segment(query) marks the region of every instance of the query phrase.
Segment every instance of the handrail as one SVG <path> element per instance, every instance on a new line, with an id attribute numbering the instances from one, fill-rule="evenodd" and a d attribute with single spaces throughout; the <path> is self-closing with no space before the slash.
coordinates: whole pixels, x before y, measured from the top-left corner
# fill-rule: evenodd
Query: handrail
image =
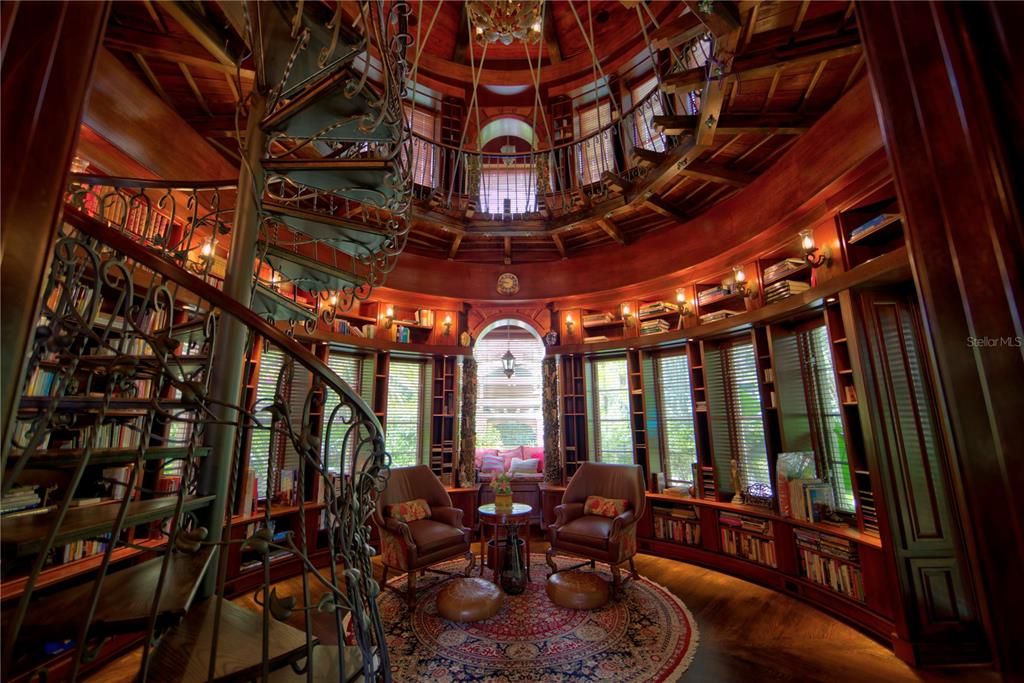
<path id="1" fill-rule="evenodd" d="M 383 429 L 375 414 L 360 395 L 354 391 L 335 372 L 292 338 L 222 291 L 146 249 L 120 232 L 106 226 L 96 219 L 73 207 L 65 206 L 64 219 L 80 232 L 98 240 L 124 254 L 148 269 L 174 282 L 225 311 L 261 336 L 285 350 L 307 369 L 322 378 L 329 387 L 342 394 L 370 420 L 378 436 L 383 434 Z"/>
<path id="2" fill-rule="evenodd" d="M 124 177 L 107 176 L 79 173 L 70 173 L 68 177 L 69 182 L 83 183 L 113 187 L 117 187 L 182 190 L 187 189 L 237 189 L 237 179 L 225 180 L 197 181 L 156 179 L 152 180 Z"/>

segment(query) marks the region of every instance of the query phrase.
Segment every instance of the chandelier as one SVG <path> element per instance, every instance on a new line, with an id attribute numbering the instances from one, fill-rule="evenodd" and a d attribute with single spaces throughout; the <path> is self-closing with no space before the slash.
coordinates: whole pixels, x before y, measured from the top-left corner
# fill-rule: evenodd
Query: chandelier
<path id="1" fill-rule="evenodd" d="M 466 4 L 477 42 L 482 45 L 498 42 L 504 45 L 510 45 L 515 39 L 528 43 L 537 43 L 542 33 L 542 16 L 543 0 L 472 0 Z"/>
<path id="2" fill-rule="evenodd" d="M 505 374 L 506 378 L 511 379 L 515 372 L 516 362 L 515 358 L 510 349 L 510 341 L 511 323 L 506 327 L 507 341 L 507 349 L 501 360 L 504 374 Z"/>

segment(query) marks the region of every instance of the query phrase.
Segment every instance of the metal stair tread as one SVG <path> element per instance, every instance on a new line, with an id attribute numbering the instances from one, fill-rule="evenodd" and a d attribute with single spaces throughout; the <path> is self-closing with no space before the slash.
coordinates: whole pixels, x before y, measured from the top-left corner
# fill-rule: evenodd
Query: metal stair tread
<path id="1" fill-rule="evenodd" d="M 164 556 L 160 556 L 109 574 L 105 577 L 89 631 L 90 637 L 145 630 L 148 624 L 153 600 L 160 577 Z M 34 598 L 19 631 L 19 638 L 30 637 L 57 640 L 77 638 L 91 601 L 93 586 L 92 582 L 73 586 L 52 594 Z M 157 612 L 157 627 L 162 628 L 184 616 L 191 604 L 212 557 L 212 547 L 208 546 L 193 554 L 173 552 L 168 563 Z M 13 615 L 13 609 L 5 611 L 3 621 L 5 628 Z"/>
<path id="2" fill-rule="evenodd" d="M 402 182 L 398 165 L 394 160 L 380 159 L 265 159 L 262 164 L 267 174 L 283 176 L 300 185 L 328 192 L 379 208 L 387 208 L 388 202 L 400 195 Z"/>
<path id="3" fill-rule="evenodd" d="M 218 597 L 206 601 L 193 607 L 179 624 L 171 629 L 162 637 L 155 650 L 149 666 L 147 680 L 156 683 L 198 683 L 209 680 L 218 682 L 250 680 L 259 676 L 263 665 L 263 616 Z M 270 617 L 267 642 L 269 669 L 276 670 L 304 656 L 307 645 L 305 633 Z M 213 678 L 208 679 L 212 643 L 216 624 L 218 603 L 221 607 Z M 311 642 L 314 646 L 319 641 L 313 636 Z"/>
<path id="4" fill-rule="evenodd" d="M 266 249 L 265 260 L 273 269 L 300 289 L 308 291 L 339 290 L 347 286 L 362 286 L 366 279 L 354 273 L 281 248 L 270 244 Z"/>
<path id="5" fill-rule="evenodd" d="M 371 252 L 377 252 L 389 237 L 389 232 L 385 227 L 361 222 L 356 220 L 309 211 L 270 200 L 264 200 L 263 208 L 277 220 L 293 230 L 316 240 L 331 243 L 334 247 L 351 254 L 356 252 L 359 247 Z M 358 236 L 351 235 L 354 231 Z"/>
<path id="6" fill-rule="evenodd" d="M 57 510 L 25 517 L 7 518 L 0 523 L 0 550 L 6 557 L 23 556 L 41 551 L 45 540 L 48 536 L 57 517 Z M 111 531 L 121 504 L 114 502 L 84 507 L 68 509 L 53 542 L 54 548 L 74 541 L 98 536 Z M 123 527 L 128 528 L 144 523 L 161 519 L 173 513 L 177 500 L 176 495 L 159 498 L 129 502 Z M 204 506 L 213 500 L 215 496 L 185 496 L 183 511 L 189 511 Z"/>

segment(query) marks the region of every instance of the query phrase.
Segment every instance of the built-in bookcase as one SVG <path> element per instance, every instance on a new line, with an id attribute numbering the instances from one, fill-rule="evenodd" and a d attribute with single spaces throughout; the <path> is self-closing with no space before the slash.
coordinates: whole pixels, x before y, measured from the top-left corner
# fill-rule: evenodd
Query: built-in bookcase
<path id="1" fill-rule="evenodd" d="M 699 497 L 711 500 L 717 499 L 718 486 L 713 460 L 709 411 L 708 409 L 706 375 L 704 363 L 703 342 L 694 342 L 687 345 L 687 350 L 691 379 L 692 404 L 694 408 L 694 426 L 698 458 L 695 464 L 693 475 L 695 492 Z"/>
<path id="2" fill-rule="evenodd" d="M 643 372 L 644 352 L 634 349 L 627 352 L 627 361 L 630 415 L 630 420 L 633 440 L 634 462 L 643 468 L 645 481 L 649 481 L 650 470 L 648 440 L 644 392 Z"/>
<path id="3" fill-rule="evenodd" d="M 566 481 L 573 476 L 581 463 L 588 460 L 586 408 L 586 391 L 584 358 L 580 353 L 559 357 L 559 366 L 563 460 L 565 468 L 563 476 Z"/>
<path id="4" fill-rule="evenodd" d="M 459 385 L 459 365 L 457 356 L 434 356 L 433 361 L 433 378 L 431 408 L 431 440 L 429 462 L 432 471 L 448 486 L 454 485 L 454 473 L 456 468 L 457 436 L 455 430 Z"/>

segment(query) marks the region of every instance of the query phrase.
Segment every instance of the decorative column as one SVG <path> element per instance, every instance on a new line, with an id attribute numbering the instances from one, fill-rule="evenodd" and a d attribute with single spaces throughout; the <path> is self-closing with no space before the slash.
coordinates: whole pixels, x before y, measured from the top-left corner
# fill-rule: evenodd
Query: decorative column
<path id="1" fill-rule="evenodd" d="M 462 396 L 460 430 L 459 473 L 459 484 L 463 486 L 469 486 L 474 484 L 476 480 L 475 452 L 476 448 L 476 425 L 475 421 L 478 392 L 478 363 L 470 354 L 463 359 L 462 378 Z"/>
<path id="2" fill-rule="evenodd" d="M 545 461 L 544 482 L 552 484 L 561 484 L 561 456 L 559 446 L 560 425 L 558 416 L 557 365 L 556 357 L 544 357 L 542 368 L 542 401 Z"/>

